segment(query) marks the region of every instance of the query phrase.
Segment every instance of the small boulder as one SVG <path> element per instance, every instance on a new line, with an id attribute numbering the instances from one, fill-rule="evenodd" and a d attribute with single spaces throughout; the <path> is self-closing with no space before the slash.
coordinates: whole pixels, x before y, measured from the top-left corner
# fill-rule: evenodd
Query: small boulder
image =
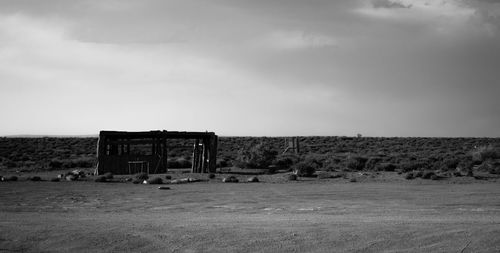
<path id="1" fill-rule="evenodd" d="M 170 180 L 172 179 L 172 176 L 171 175 L 167 175 L 166 174 L 165 179 Z"/>
<path id="2" fill-rule="evenodd" d="M 236 177 L 232 176 L 228 176 L 230 177 L 226 177 L 222 179 L 222 182 L 227 183 L 238 183 L 239 181 Z"/>
<path id="3" fill-rule="evenodd" d="M 75 181 L 79 178 L 78 177 L 72 174 L 68 174 L 70 175 L 66 175 L 65 179 L 68 181 Z"/>
<path id="4" fill-rule="evenodd" d="M 113 174 L 111 172 L 107 172 L 103 175 L 107 180 L 112 179 L 113 179 Z"/>
<path id="5" fill-rule="evenodd" d="M 208 177 L 210 178 L 208 179 L 214 179 L 216 177 L 215 174 L 211 173 L 211 175 L 210 173 Z"/>
<path id="6" fill-rule="evenodd" d="M 249 178 L 248 177 L 247 182 L 259 182 L 259 179 L 255 176 Z"/>

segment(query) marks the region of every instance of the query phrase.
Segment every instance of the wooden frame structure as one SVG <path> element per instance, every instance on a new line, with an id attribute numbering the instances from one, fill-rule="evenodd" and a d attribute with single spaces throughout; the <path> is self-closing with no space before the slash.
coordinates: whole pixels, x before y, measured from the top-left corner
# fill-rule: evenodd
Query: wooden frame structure
<path id="1" fill-rule="evenodd" d="M 216 173 L 216 164 L 218 140 L 218 136 L 213 132 L 186 132 L 159 130 L 154 131 L 140 132 L 110 131 L 100 131 L 97 147 L 97 157 L 98 163 L 96 169 L 96 174 L 102 174 L 108 172 L 115 174 L 133 174 L 138 172 L 157 173 L 166 173 L 168 170 L 167 162 L 168 146 L 168 139 L 193 139 L 194 141 L 191 169 L 193 173 Z M 141 163 L 148 165 L 140 168 L 148 167 L 147 171 L 131 171 L 131 164 L 136 164 Z M 134 147 L 140 146 L 143 152 L 133 153 Z"/>
<path id="2" fill-rule="evenodd" d="M 285 138 L 285 149 L 283 152 L 283 154 L 288 153 L 286 152 L 291 151 L 295 154 L 299 154 L 300 152 L 299 140 L 298 137 L 292 137 L 290 138 Z"/>

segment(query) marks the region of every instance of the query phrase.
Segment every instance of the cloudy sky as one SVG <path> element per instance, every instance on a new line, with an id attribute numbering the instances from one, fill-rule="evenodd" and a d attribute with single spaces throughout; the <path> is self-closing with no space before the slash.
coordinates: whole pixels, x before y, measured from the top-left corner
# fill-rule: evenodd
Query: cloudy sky
<path id="1" fill-rule="evenodd" d="M 272 0 L 260 1 L 238 0 L 186 0 L 178 1 L 156 0 L 0 0 L 0 135 L 33 134 L 97 134 L 99 130 L 141 130 L 162 129 L 171 130 L 214 131 L 220 135 L 282 136 L 287 135 L 353 135 L 360 133 L 365 136 L 500 136 L 500 1 L 494 0 Z"/>

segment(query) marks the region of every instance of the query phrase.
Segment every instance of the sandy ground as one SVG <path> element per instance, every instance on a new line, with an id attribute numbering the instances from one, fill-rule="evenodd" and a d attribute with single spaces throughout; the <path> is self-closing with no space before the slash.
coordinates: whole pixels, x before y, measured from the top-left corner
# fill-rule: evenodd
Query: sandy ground
<path id="1" fill-rule="evenodd" d="M 245 183 L 231 184 L 215 182 L 205 182 L 177 185 L 169 185 L 172 190 L 158 190 L 156 185 L 136 185 L 129 183 L 61 182 L 0 182 L 0 252 L 500 252 L 500 186 L 498 182 L 472 182 L 455 184 L 442 182 L 428 181 L 361 182 L 353 183 L 337 180 L 315 180 L 297 182 L 277 183 Z"/>

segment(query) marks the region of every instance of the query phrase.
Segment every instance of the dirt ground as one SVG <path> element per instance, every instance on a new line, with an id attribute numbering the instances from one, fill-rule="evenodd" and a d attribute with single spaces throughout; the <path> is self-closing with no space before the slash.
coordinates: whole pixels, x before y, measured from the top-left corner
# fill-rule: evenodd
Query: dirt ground
<path id="1" fill-rule="evenodd" d="M 311 179 L 295 182 L 271 180 L 269 176 L 259 176 L 264 183 L 221 183 L 219 174 L 215 180 L 187 184 L 169 185 L 170 190 L 159 190 L 157 185 L 135 185 L 131 183 L 97 183 L 90 180 L 73 182 L 34 182 L 22 180 L 18 182 L 0 182 L 0 252 L 500 252 L 500 182 L 496 181 L 432 181 L 419 179 L 409 182 L 394 176 L 379 176 L 377 180 L 360 180 L 354 183 L 344 179 Z"/>

